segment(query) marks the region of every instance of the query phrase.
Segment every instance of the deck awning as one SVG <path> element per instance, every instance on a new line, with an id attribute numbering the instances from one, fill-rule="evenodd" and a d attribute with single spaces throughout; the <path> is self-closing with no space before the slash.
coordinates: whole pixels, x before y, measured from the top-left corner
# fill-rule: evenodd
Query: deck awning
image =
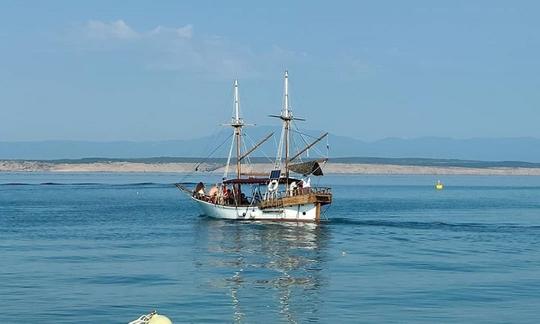
<path id="1" fill-rule="evenodd" d="M 257 184 L 264 185 L 268 184 L 271 180 L 270 179 L 266 177 L 255 178 L 250 178 L 231 179 L 223 181 L 224 184 Z M 295 181 L 299 183 L 300 179 L 293 178 L 289 178 L 287 182 L 286 178 L 283 177 L 279 179 L 279 183 L 282 184 L 288 182 L 290 183 Z"/>
<path id="2" fill-rule="evenodd" d="M 322 176 L 323 174 L 321 167 L 319 162 L 323 161 L 319 161 L 315 160 L 316 161 L 310 161 L 302 163 L 293 164 L 288 167 L 292 171 L 303 175 L 306 176 L 311 174 L 315 176 Z"/>

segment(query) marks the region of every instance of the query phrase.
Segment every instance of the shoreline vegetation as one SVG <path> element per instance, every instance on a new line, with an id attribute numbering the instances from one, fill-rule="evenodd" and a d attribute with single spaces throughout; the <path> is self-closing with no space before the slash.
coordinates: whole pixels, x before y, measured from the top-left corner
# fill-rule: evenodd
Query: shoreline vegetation
<path id="1" fill-rule="evenodd" d="M 503 175 L 540 176 L 540 163 L 534 163 L 513 161 L 497 162 L 454 160 L 420 159 L 368 158 L 336 158 L 327 163 L 323 167 L 324 174 L 335 174 L 422 175 Z M 224 159 L 213 159 L 199 165 L 196 158 L 152 158 L 130 159 L 113 159 L 91 158 L 89 159 L 59 160 L 0 160 L 0 172 L 165 172 L 192 173 L 197 166 L 198 172 L 214 174 L 220 174 L 224 172 Z M 242 166 L 246 176 L 266 176 L 273 165 L 269 161 L 255 158 L 252 164 Z"/>

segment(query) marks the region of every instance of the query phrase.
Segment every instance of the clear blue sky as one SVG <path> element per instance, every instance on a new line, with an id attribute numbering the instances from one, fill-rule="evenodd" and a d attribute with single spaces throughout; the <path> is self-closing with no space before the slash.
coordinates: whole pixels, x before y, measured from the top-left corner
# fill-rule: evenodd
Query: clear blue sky
<path id="1" fill-rule="evenodd" d="M 308 117 L 308 127 L 368 140 L 390 137 L 442 136 L 454 138 L 540 136 L 540 2 L 533 1 L 268 1 L 5 1 L 0 2 L 0 141 L 64 139 L 87 140 L 157 140 L 199 137 L 214 131 L 216 125 L 230 118 L 232 106 L 232 80 L 239 77 L 243 114 L 247 120 L 261 124 L 275 123 L 265 115 L 280 111 L 283 69 L 290 70 L 292 104 L 296 115 Z"/>

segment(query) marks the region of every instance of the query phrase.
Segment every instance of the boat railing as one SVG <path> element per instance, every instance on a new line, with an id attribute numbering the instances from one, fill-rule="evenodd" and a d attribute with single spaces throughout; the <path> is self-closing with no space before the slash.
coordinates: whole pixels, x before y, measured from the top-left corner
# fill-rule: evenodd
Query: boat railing
<path id="1" fill-rule="evenodd" d="M 331 188 L 327 187 L 309 187 L 305 188 L 297 188 L 293 190 L 280 191 L 272 193 L 268 193 L 264 200 L 265 205 L 271 205 L 275 207 L 280 207 L 281 203 L 282 205 L 283 198 L 290 197 L 303 196 L 315 194 L 320 195 L 331 195 Z"/>
<path id="2" fill-rule="evenodd" d="M 312 194 L 331 194 L 331 188 L 327 187 L 309 187 L 305 188 L 297 188 L 291 191 L 292 190 L 288 190 L 288 196 L 294 196 Z M 286 193 L 287 193 L 287 192 L 283 192 Z"/>
<path id="3" fill-rule="evenodd" d="M 330 188 L 326 187 L 310 187 L 306 188 L 297 188 L 293 190 L 283 191 L 268 193 L 261 202 L 261 208 L 281 208 L 285 205 L 295 204 L 299 203 L 303 201 L 320 201 L 326 203 L 332 199 L 331 197 L 332 193 Z"/>

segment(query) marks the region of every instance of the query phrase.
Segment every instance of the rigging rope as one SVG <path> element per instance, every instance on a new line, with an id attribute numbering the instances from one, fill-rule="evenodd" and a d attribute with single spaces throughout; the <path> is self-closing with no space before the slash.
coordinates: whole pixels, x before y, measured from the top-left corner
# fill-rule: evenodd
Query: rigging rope
<path id="1" fill-rule="evenodd" d="M 180 179 L 180 183 L 184 183 L 187 178 L 192 176 L 194 173 L 198 171 L 199 166 L 208 161 L 211 156 L 227 142 L 229 141 L 233 134 L 229 134 L 229 136 L 218 146 L 207 155 L 201 162 L 197 163 L 194 170 L 186 174 Z"/>
<path id="2" fill-rule="evenodd" d="M 245 132 L 241 135 L 243 136 L 250 141 L 252 146 L 254 146 L 255 145 L 249 136 Z M 245 165 L 251 166 L 251 159 L 249 155 L 245 157 L 246 161 Z M 245 141 L 242 142 L 244 152 L 247 152 L 248 148 Z"/>
<path id="3" fill-rule="evenodd" d="M 264 157 L 271 163 L 275 162 L 269 157 L 268 156 L 262 149 L 264 146 L 264 145 L 260 147 L 259 146 L 258 151 L 259 149 L 263 156 Z M 256 145 L 255 144 L 255 142 L 246 132 L 245 134 L 246 138 L 250 140 L 252 146 Z M 274 138 L 274 143 L 277 148 L 276 140 L 274 135 L 272 135 L 273 140 Z M 249 163 L 251 163 L 251 160 L 249 160 Z"/>
<path id="4" fill-rule="evenodd" d="M 197 164 L 194 171 L 198 171 L 198 167 L 202 164 L 206 162 L 209 158 L 231 138 L 233 134 L 231 134 L 217 147 L 202 161 Z"/>
<path id="5" fill-rule="evenodd" d="M 309 144 L 305 138 L 305 137 L 309 137 L 313 139 L 317 139 L 317 137 L 315 136 L 310 135 L 306 133 L 301 132 L 296 123 L 296 122 L 293 121 L 292 125 L 293 123 L 294 128 L 291 128 L 291 131 L 299 135 L 300 135 L 300 137 L 306 146 L 310 144 L 310 142 Z M 309 148 L 315 150 L 316 153 L 322 156 L 324 156 L 324 154 L 315 146 L 311 148 Z M 325 156 L 328 157 L 328 154 Z M 327 139 L 328 141 L 328 136 Z"/>

